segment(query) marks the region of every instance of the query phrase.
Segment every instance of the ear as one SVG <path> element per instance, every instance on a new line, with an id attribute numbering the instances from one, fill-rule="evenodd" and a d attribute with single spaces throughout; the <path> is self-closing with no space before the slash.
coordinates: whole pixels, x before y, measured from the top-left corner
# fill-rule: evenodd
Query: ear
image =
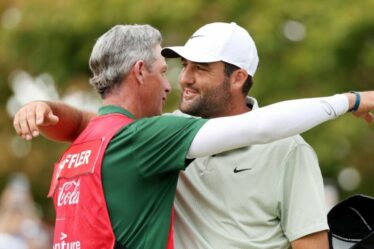
<path id="1" fill-rule="evenodd" d="M 138 83 L 143 84 L 144 84 L 144 75 L 145 65 L 144 61 L 140 60 L 134 64 L 134 65 L 132 69 L 132 74 L 133 74 L 135 79 L 136 79 Z"/>
<path id="2" fill-rule="evenodd" d="M 243 69 L 237 69 L 239 70 L 235 70 L 230 77 L 230 79 L 231 85 L 233 89 L 239 89 L 241 92 L 242 87 L 244 84 L 248 76 L 248 73 Z"/>

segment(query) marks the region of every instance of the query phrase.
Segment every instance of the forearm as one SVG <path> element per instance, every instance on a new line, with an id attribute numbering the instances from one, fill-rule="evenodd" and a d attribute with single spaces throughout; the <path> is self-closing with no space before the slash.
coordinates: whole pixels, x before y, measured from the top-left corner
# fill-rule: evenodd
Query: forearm
<path id="1" fill-rule="evenodd" d="M 323 249 L 328 249 L 329 247 L 328 239 L 328 235 L 327 231 L 322 231 L 320 232 L 314 233 L 303 237 L 294 241 L 291 242 L 292 248 L 293 249 L 316 249 L 314 248 Z"/>
<path id="2" fill-rule="evenodd" d="M 62 102 L 53 102 L 45 101 L 50 107 L 55 115 L 59 117 L 59 120 L 57 124 L 48 126 L 40 126 L 39 128 L 42 134 L 46 137 L 53 140 L 70 142 L 75 140 L 75 139 L 87 125 L 91 118 L 97 114 L 77 109 L 73 107 Z"/>
<path id="3" fill-rule="evenodd" d="M 301 133 L 314 127 L 324 122 L 346 113 L 350 106 L 349 100 L 347 95 L 335 95 L 335 96 L 323 98 L 314 98 L 294 100 L 281 102 L 258 109 L 252 111 L 241 115 L 212 119 L 207 122 L 199 131 L 193 141 L 189 149 L 188 158 L 195 158 L 210 155 L 237 148 L 254 144 L 262 144 Z"/>

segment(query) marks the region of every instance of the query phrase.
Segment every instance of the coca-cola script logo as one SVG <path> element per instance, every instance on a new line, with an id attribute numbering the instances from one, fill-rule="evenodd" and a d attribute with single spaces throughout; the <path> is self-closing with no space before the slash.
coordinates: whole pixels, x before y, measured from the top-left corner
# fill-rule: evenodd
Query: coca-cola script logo
<path id="1" fill-rule="evenodd" d="M 80 191 L 79 193 L 80 180 L 76 181 L 72 181 L 66 182 L 59 188 L 59 191 L 57 203 L 58 206 L 71 205 L 77 204 L 79 201 L 79 197 Z"/>

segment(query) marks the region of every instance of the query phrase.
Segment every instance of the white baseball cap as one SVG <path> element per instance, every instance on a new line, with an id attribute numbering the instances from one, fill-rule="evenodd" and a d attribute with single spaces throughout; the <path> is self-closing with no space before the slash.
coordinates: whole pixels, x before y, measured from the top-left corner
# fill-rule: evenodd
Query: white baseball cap
<path id="1" fill-rule="evenodd" d="M 229 23 L 217 22 L 205 25 L 196 31 L 189 39 L 184 46 L 176 46 L 163 48 L 161 54 L 167 58 L 175 58 L 182 57 L 190 61 L 201 63 L 207 63 L 221 61 L 232 64 L 238 67 L 246 70 L 249 75 L 254 76 L 258 65 L 259 59 L 255 43 L 247 31 L 233 22 Z"/>

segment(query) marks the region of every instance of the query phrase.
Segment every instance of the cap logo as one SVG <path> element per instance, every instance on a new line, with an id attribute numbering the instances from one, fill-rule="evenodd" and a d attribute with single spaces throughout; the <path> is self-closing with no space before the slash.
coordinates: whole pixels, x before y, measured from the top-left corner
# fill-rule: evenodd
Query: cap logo
<path id="1" fill-rule="evenodd" d="M 206 35 L 193 35 L 195 36 L 191 36 L 190 39 L 192 39 L 200 37 L 204 37 Z"/>

